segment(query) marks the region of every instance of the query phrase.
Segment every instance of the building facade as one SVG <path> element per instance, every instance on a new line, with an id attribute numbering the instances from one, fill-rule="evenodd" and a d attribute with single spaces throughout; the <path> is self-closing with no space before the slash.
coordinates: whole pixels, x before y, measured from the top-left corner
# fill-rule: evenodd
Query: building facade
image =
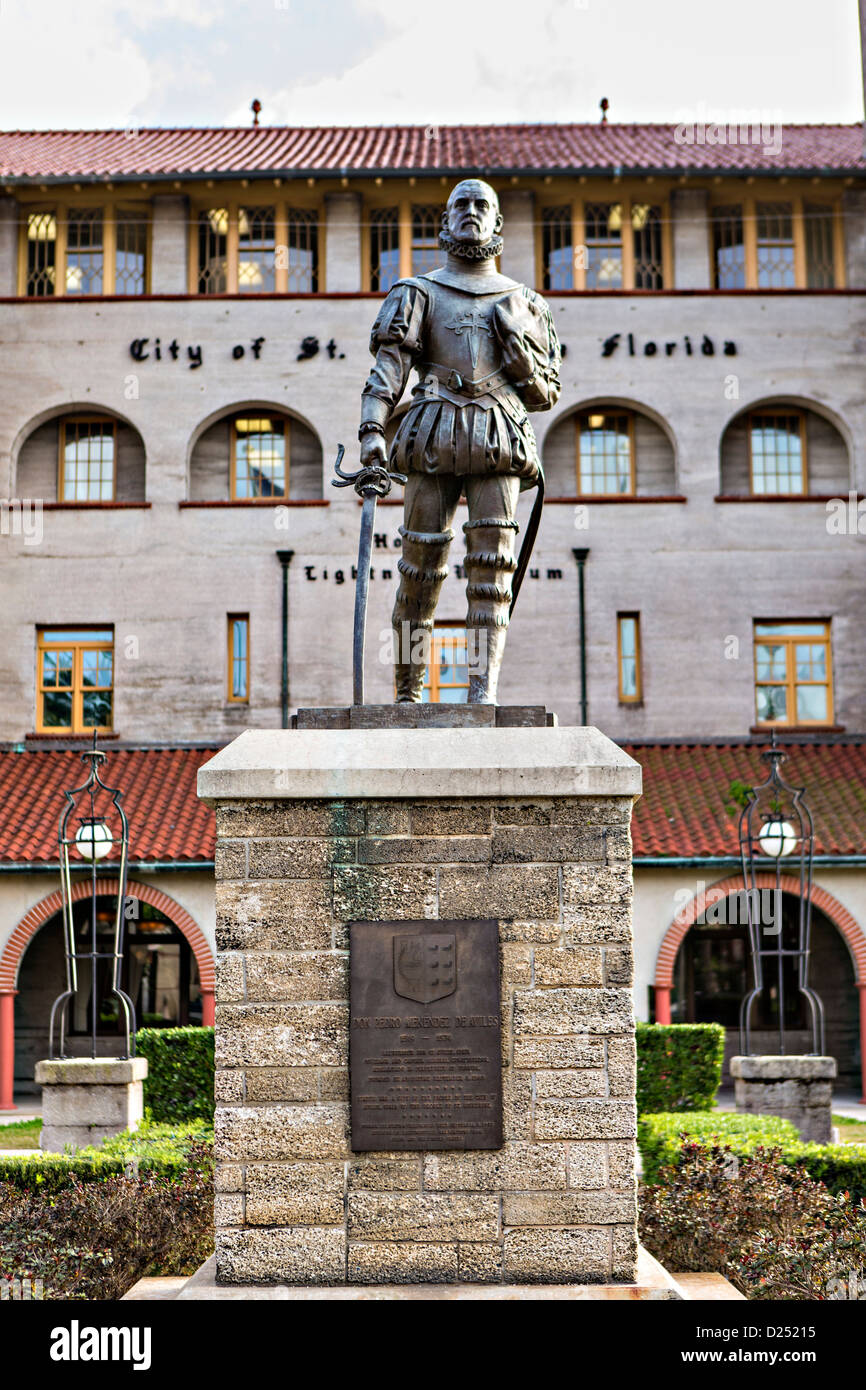
<path id="1" fill-rule="evenodd" d="M 501 270 L 546 294 L 565 350 L 559 403 L 535 418 L 548 489 L 541 530 L 507 643 L 501 703 L 546 703 L 563 721 L 592 723 L 635 750 L 674 742 L 698 751 L 742 745 L 746 774 L 770 733 L 825 749 L 857 747 L 866 727 L 866 635 L 861 621 L 866 537 L 866 164 L 861 127 L 784 127 L 768 145 L 754 129 L 730 128 L 714 143 L 700 127 L 606 126 L 20 133 L 0 136 L 0 474 L 3 585 L 0 741 L 23 772 L 37 752 L 71 748 L 95 727 L 106 750 L 216 748 L 247 727 L 279 727 L 297 707 L 348 703 L 358 500 L 330 487 L 338 443 L 356 449 L 359 393 L 369 367 L 368 335 L 381 298 L 396 278 L 433 268 L 441 207 L 458 176 L 479 172 L 497 187 L 505 222 Z M 730 836 L 721 833 L 711 853 L 636 854 L 637 1014 L 692 1016 L 706 1009 L 681 942 L 666 974 L 677 892 L 734 874 Z M 0 877 L 0 1007 L 23 1030 L 26 955 L 9 948 L 23 920 L 49 892 L 51 857 L 31 862 L 11 834 Z M 401 513 L 390 501 L 379 509 L 368 628 L 367 699 L 392 699 L 389 640 Z M 213 944 L 208 845 L 188 844 L 176 863 L 131 842 L 132 858 Z M 427 688 L 431 699 L 465 698 L 462 556 L 454 550 Z M 827 893 L 866 931 L 862 835 L 827 842 Z M 179 953 L 166 1017 L 209 1017 L 193 965 Z M 854 971 L 845 1008 L 857 1006 L 857 938 L 842 937 Z M 845 1057 L 845 1075 L 860 1082 L 857 1027 Z"/>

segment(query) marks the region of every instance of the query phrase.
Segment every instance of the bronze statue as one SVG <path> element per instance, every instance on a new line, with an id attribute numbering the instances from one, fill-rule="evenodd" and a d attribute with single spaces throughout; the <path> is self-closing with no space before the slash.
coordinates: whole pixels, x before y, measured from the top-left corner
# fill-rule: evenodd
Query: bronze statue
<path id="1" fill-rule="evenodd" d="M 444 267 L 397 281 L 388 293 L 372 329 L 371 350 L 376 359 L 363 391 L 360 430 L 362 468 L 406 473 L 399 584 L 393 616 L 397 702 L 421 701 L 436 604 L 447 570 L 446 562 L 457 504 L 465 492 L 469 517 L 465 525 L 469 644 L 481 653 L 474 670 L 470 657 L 469 702 L 494 703 L 509 618 L 539 520 L 544 483 L 535 437 L 527 411 L 551 409 L 559 397 L 560 350 L 549 307 L 541 296 L 496 271 L 494 258 L 502 251 L 502 221 L 496 192 L 482 180 L 466 179 L 453 188 L 443 215 L 439 244 L 447 254 Z M 516 505 L 521 488 L 539 488 L 519 562 L 515 557 Z M 414 366 L 419 380 L 388 450 L 384 434 Z"/>

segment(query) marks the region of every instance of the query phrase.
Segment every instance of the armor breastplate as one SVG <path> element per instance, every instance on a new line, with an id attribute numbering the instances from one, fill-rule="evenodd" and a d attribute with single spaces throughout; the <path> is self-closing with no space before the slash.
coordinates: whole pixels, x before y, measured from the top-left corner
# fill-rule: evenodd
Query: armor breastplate
<path id="1" fill-rule="evenodd" d="M 442 379 L 442 384 L 459 393 L 473 397 L 494 389 L 505 381 L 501 372 L 502 354 L 494 323 L 494 313 L 497 303 L 513 292 L 500 290 L 478 295 L 464 292 L 434 281 L 425 281 L 425 288 L 430 297 L 424 350 L 417 366 L 422 379 L 431 372 Z"/>

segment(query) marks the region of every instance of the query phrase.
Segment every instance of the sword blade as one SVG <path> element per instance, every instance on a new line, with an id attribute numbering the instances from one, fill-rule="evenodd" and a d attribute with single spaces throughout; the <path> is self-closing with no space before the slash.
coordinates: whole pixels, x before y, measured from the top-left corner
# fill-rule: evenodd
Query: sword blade
<path id="1" fill-rule="evenodd" d="M 355 595 L 353 651 L 353 705 L 358 706 L 364 704 L 364 658 L 366 619 L 373 538 L 373 531 L 377 498 L 375 493 L 367 493 L 363 499 L 358 560 L 358 571 Z"/>

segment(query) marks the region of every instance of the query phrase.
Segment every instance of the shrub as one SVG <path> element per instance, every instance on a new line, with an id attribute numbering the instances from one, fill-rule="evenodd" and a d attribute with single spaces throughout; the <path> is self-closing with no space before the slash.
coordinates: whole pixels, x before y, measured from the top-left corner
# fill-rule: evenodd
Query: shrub
<path id="1" fill-rule="evenodd" d="M 688 1024 L 666 1025 L 637 1023 L 637 1107 L 639 1113 L 699 1110 L 712 1108 L 720 1084 L 725 1040 L 725 1028 L 716 1024 Z"/>
<path id="2" fill-rule="evenodd" d="M 178 1028 L 143 1028 L 136 1033 L 136 1051 L 148 1061 L 148 1075 L 144 1084 L 144 1103 L 153 1120 L 178 1122 L 199 1118 L 212 1122 L 214 1111 L 214 1029 L 191 1026 Z"/>
<path id="3" fill-rule="evenodd" d="M 685 1114 L 677 1113 L 656 1113 L 638 1116 L 638 1146 L 642 1157 L 644 1182 L 659 1183 L 662 1168 L 675 1164 L 685 1140 L 722 1143 L 736 1153 L 745 1152 L 760 1143 L 770 1145 L 796 1141 L 799 1135 L 790 1121 L 774 1117 L 708 1111 Z"/>
<path id="4" fill-rule="evenodd" d="M 778 1151 L 761 1147 L 741 1158 L 727 1147 L 711 1146 L 687 1139 L 681 1146 L 675 1164 L 660 1169 L 660 1184 L 642 1188 L 640 1206 L 640 1232 L 646 1247 L 671 1270 L 708 1271 L 721 1270 L 727 1273 L 730 1262 L 737 1259 L 755 1233 L 770 1226 L 777 1235 L 792 1233 L 805 1220 L 818 1218 L 832 1200 L 824 1187 L 799 1170 L 790 1170 L 781 1164 Z"/>
<path id="5" fill-rule="evenodd" d="M 691 1114 L 656 1114 L 640 1115 L 638 1121 L 638 1142 L 643 1162 L 645 1181 L 658 1182 L 661 1168 L 674 1162 L 683 1142 L 682 1136 L 706 1143 L 721 1142 L 737 1156 L 749 1155 L 760 1145 L 779 1146 L 784 1163 L 803 1169 L 811 1178 L 821 1182 L 834 1194 L 846 1192 L 855 1200 L 866 1199 L 866 1144 L 824 1145 L 801 1142 L 796 1129 L 789 1121 L 765 1115 L 727 1114 L 716 1112 L 700 1112 Z"/>
<path id="6" fill-rule="evenodd" d="M 732 1273 L 748 1298 L 766 1300 L 812 1300 L 863 1299 L 866 1295 L 866 1204 L 853 1205 L 844 1193 L 831 1198 L 832 1203 L 823 1214 L 820 1224 L 779 1237 L 770 1231 L 761 1231 L 752 1239 L 732 1266 Z"/>
<path id="7" fill-rule="evenodd" d="M 640 1189 L 640 1236 L 647 1248 L 671 1270 L 722 1271 L 751 1299 L 822 1299 L 848 1296 L 850 1277 L 866 1270 L 866 1204 L 853 1204 L 846 1195 L 834 1196 L 802 1168 L 783 1165 L 780 1150 L 758 1146 L 743 1156 L 729 1148 L 687 1138 L 680 1147 L 675 1164 L 659 1169 L 660 1184 Z"/>
<path id="8" fill-rule="evenodd" d="M 194 1271 L 212 1251 L 213 1178 L 211 1158 L 206 1144 L 196 1143 L 187 1152 L 188 1163 L 182 1174 L 173 1176 L 151 1170 L 133 1177 L 111 1174 L 98 1182 L 81 1180 L 75 1173 L 63 1189 L 50 1191 L 43 1188 L 24 1190 L 11 1184 L 0 1184 L 0 1278 L 42 1279 L 45 1299 L 118 1299 L 146 1273 L 180 1274 Z"/>
<path id="9" fill-rule="evenodd" d="M 87 1148 L 68 1154 L 28 1154 L 0 1157 L 0 1184 L 7 1184 L 21 1191 L 55 1193 L 74 1185 L 98 1182 L 132 1173 L 152 1173 L 168 1180 L 179 1180 L 191 1165 L 193 1152 L 199 1167 L 205 1159 L 212 1168 L 212 1133 L 203 1120 L 177 1127 L 145 1121 L 135 1133 L 126 1132 L 108 1139 L 98 1148 Z"/>

